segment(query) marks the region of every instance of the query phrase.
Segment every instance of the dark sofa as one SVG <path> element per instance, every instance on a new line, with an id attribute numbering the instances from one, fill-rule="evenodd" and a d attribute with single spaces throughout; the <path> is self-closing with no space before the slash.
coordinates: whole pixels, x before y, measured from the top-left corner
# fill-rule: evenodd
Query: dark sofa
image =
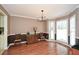
<path id="1" fill-rule="evenodd" d="M 21 39 L 21 41 L 27 41 L 27 36 L 28 34 L 15 34 L 15 35 L 10 35 L 8 36 L 8 46 L 10 43 L 14 43 L 14 41 L 18 38 L 18 39 Z M 41 36 L 44 36 L 45 39 L 48 39 L 48 37 L 49 36 L 48 33 L 37 33 L 38 39 L 41 39 Z M 30 35 L 30 34 L 29 34 Z"/>
<path id="2" fill-rule="evenodd" d="M 14 42 L 17 37 L 17 35 L 18 35 L 18 38 L 22 40 L 20 41 L 27 41 L 26 37 L 27 39 L 26 34 L 15 34 L 16 35 L 9 35 L 8 38 L 8 46 L 10 43 L 14 43 Z"/>

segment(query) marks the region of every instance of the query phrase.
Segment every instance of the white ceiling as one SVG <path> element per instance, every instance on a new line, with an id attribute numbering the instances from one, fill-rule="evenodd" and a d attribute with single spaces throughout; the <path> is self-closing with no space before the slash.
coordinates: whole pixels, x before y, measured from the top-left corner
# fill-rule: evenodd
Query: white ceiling
<path id="1" fill-rule="evenodd" d="M 36 19 L 40 17 L 41 17 L 41 11 L 43 8 L 44 12 L 44 16 L 45 14 L 46 18 L 51 19 L 65 15 L 69 13 L 74 10 L 74 9 L 78 7 L 78 4 L 3 4 L 2 6 L 7 10 L 10 15 L 14 15 L 19 16 L 28 17 Z"/>

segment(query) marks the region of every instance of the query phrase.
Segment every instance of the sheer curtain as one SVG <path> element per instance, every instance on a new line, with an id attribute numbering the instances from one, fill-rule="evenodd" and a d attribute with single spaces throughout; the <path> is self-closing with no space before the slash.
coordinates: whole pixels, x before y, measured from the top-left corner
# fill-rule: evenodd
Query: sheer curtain
<path id="1" fill-rule="evenodd" d="M 76 26 L 75 28 L 76 19 L 76 15 L 72 15 L 74 16 L 70 17 L 70 45 L 75 45 L 75 30 Z"/>
<path id="2" fill-rule="evenodd" d="M 56 29 L 57 31 L 57 40 L 68 43 L 68 20 L 66 19 L 62 20 L 57 21 Z"/>
<path id="3" fill-rule="evenodd" d="M 55 21 L 50 21 L 48 22 L 49 32 L 49 39 L 54 39 L 54 34 L 55 30 L 54 32 L 55 28 Z"/>

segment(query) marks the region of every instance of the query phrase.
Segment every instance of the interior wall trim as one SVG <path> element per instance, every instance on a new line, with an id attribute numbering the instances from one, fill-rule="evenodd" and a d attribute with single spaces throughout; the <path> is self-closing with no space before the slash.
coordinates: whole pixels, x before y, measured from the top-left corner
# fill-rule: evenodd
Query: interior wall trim
<path id="1" fill-rule="evenodd" d="M 23 18 L 34 19 L 35 21 L 36 18 L 28 16 L 17 15 L 15 14 L 16 15 L 13 14 L 9 16 L 21 17 Z"/>

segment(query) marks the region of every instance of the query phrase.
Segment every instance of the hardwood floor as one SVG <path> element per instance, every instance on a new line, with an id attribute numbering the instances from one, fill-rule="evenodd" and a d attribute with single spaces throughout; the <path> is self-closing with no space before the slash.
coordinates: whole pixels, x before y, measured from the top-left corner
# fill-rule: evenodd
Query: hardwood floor
<path id="1" fill-rule="evenodd" d="M 72 53 L 68 47 L 66 46 L 64 46 L 60 44 L 50 41 L 40 41 L 40 42 L 32 44 L 26 45 L 28 44 L 20 44 L 12 46 L 7 50 L 2 54 L 4 55 L 65 55 L 72 54 Z"/>

